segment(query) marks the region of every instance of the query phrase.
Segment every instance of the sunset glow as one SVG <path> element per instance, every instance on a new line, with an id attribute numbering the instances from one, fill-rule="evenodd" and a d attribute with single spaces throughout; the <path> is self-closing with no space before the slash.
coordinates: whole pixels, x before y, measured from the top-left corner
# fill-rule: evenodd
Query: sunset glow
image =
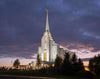
<path id="1" fill-rule="evenodd" d="M 100 1 L 98 0 L 75 0 L 77 1 L 71 0 L 0 0 L 0 66 L 12 66 L 14 60 L 18 58 L 20 60 L 21 64 L 28 64 L 36 59 L 38 51 L 38 48 L 41 44 L 41 40 L 46 24 L 46 14 L 45 10 L 48 9 L 47 12 L 49 15 L 50 23 L 49 21 L 50 28 L 50 32 L 49 36 L 52 41 L 54 39 L 56 43 L 65 47 L 72 51 L 76 54 L 78 58 L 80 58 L 84 61 L 84 65 L 87 66 L 88 66 L 88 61 L 95 56 L 98 56 L 96 55 L 100 54 L 100 3 L 99 5 Z M 52 34 L 52 38 L 51 36 L 51 33 Z M 46 55 L 45 58 L 47 58 Z"/>

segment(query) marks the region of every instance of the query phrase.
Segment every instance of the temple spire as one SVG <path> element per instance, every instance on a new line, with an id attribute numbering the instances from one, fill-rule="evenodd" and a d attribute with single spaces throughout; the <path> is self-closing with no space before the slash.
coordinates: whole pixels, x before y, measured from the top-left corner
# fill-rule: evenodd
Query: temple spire
<path id="1" fill-rule="evenodd" d="M 48 31 L 49 33 L 50 29 L 49 31 L 49 26 L 48 15 L 48 9 L 45 11 L 47 12 L 46 23 L 46 31 Z"/>

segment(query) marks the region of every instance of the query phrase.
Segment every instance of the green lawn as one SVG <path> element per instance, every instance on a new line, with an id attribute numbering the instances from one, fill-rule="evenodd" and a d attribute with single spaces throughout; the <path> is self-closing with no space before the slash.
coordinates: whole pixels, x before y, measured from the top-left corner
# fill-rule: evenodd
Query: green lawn
<path id="1" fill-rule="evenodd" d="M 31 76 L 44 77 L 48 77 L 62 79 L 85 79 L 87 78 L 76 77 L 68 76 L 56 75 L 46 74 L 38 73 L 34 72 L 36 73 L 32 72 L 24 72 L 20 71 L 22 72 L 18 71 L 20 72 L 0 72 L 0 75 L 14 75 L 27 76 Z"/>

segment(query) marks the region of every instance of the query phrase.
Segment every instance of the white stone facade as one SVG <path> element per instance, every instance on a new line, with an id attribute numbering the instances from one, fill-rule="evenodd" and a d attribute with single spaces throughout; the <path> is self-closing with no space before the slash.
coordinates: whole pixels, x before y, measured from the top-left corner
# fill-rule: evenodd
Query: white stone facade
<path id="1" fill-rule="evenodd" d="M 57 54 L 58 54 L 63 58 L 64 58 L 64 54 L 67 53 L 71 54 L 70 55 L 70 58 L 72 58 L 73 53 L 66 48 L 57 44 L 56 44 L 51 35 L 49 28 L 48 14 L 48 10 L 47 11 L 46 25 L 46 28 L 41 40 L 41 45 L 38 49 L 38 53 L 40 57 L 41 60 L 47 62 L 54 62 L 56 58 Z"/>

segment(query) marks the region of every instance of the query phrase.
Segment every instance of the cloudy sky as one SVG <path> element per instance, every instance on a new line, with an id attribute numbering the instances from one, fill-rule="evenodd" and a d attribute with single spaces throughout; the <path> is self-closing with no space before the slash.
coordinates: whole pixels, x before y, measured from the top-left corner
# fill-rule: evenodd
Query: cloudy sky
<path id="1" fill-rule="evenodd" d="M 46 11 L 44 10 L 48 9 L 49 11 L 49 18 L 50 30 L 54 39 L 56 42 L 57 43 L 68 48 L 73 51 L 76 52 L 77 56 L 81 58 L 90 58 L 100 53 L 100 0 L 0 0 L 0 65 L 4 65 L 11 64 L 10 62 L 17 58 L 21 58 L 20 59 L 23 64 L 24 59 L 28 63 L 32 61 L 36 58 L 36 55 L 38 50 L 38 46 L 40 46 L 41 40 L 41 38 L 45 29 Z"/>

